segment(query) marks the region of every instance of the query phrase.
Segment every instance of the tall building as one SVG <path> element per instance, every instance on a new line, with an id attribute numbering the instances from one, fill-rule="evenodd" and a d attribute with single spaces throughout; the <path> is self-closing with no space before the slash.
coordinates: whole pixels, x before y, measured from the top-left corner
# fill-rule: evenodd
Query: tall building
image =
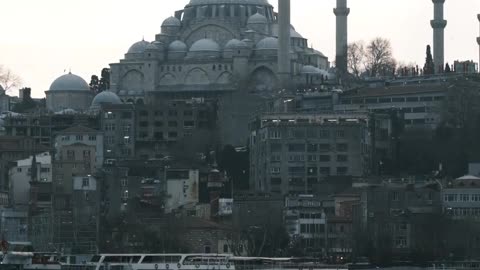
<path id="1" fill-rule="evenodd" d="M 262 98 L 276 94 L 280 89 L 281 76 L 288 76 L 288 81 L 293 86 L 303 83 L 305 66 L 311 66 L 317 76 L 312 76 L 317 84 L 321 83 L 322 70 L 326 75 L 329 67 L 328 59 L 321 53 L 308 46 L 308 40 L 299 34 L 289 23 L 289 1 L 281 0 L 281 10 L 286 14 L 277 14 L 267 0 L 239 0 L 227 1 L 205 0 L 191 0 L 183 10 L 176 11 L 174 17 L 167 18 L 162 24 L 161 31 L 152 43 L 143 40 L 133 44 L 120 62 L 111 64 L 111 90 L 119 95 L 122 100 L 142 104 L 156 104 L 156 100 L 183 99 L 198 97 L 218 99 L 220 129 L 222 143 L 243 144 L 248 135 L 248 123 L 253 112 L 257 110 Z M 286 58 L 278 59 L 281 54 Z"/>
<path id="2" fill-rule="evenodd" d="M 351 176 L 358 177 L 374 173 L 378 170 L 378 164 L 391 155 L 390 142 L 390 135 L 391 129 L 388 118 L 382 122 L 379 118 L 373 122 L 368 113 L 349 113 L 333 114 L 323 113 L 325 114 L 264 114 L 251 124 L 250 149 L 250 188 L 262 192 L 271 192 L 283 194 L 312 194 L 314 186 L 329 176 Z"/>
<path id="3" fill-rule="evenodd" d="M 480 36 L 478 37 L 477 38 L 477 42 L 479 46 L 479 66 L 478 70 L 480 73 Z M 480 14 L 478 14 L 477 17 L 480 23 Z"/>

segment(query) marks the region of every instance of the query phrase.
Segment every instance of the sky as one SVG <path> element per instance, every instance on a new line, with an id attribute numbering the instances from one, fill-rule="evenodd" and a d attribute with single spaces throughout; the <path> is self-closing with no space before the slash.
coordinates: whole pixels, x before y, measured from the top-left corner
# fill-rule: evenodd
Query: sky
<path id="1" fill-rule="evenodd" d="M 184 7 L 190 0 L 15 0 L 0 0 L 1 13 L 0 20 L 2 24 L 0 39 L 0 64 L 10 69 L 22 78 L 24 87 L 32 87 L 33 97 L 42 97 L 54 79 L 69 71 L 83 77 L 88 83 L 92 74 L 100 74 L 101 69 L 121 59 L 132 43 L 143 39 L 152 41 L 159 32 L 162 21 Z M 431 0 L 348 0 L 348 5 L 351 9 L 349 20 L 349 42 L 359 40 L 368 41 L 376 37 L 388 38 L 392 42 L 394 56 L 399 62 L 424 64 L 426 44 L 432 44 L 433 34 L 429 23 L 433 16 L 433 5 Z M 479 36 L 479 23 L 476 16 L 480 11 L 480 0 L 445 0 L 445 19 L 449 20 L 445 33 L 445 61 L 451 63 L 455 60 L 473 60 L 478 63 L 479 49 L 475 39 Z M 308 44 L 321 51 L 333 61 L 335 57 L 335 18 L 333 11 L 336 0 L 291 0 L 292 23 L 298 32 L 310 40 Z M 277 0 L 269 0 L 276 10 Z"/>

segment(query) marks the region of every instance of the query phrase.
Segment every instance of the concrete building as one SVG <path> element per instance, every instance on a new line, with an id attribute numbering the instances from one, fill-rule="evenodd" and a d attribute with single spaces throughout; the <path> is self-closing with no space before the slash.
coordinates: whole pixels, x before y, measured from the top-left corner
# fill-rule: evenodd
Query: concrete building
<path id="1" fill-rule="evenodd" d="M 87 82 L 80 77 L 71 73 L 69 73 L 61 76 L 52 83 L 48 91 L 45 91 L 46 96 L 47 108 L 49 111 L 56 112 L 67 110 L 72 110 L 80 112 L 85 111 L 89 108 L 93 98 L 93 94 Z"/>
<path id="2" fill-rule="evenodd" d="M 432 0 L 434 7 L 434 18 L 431 22 L 431 26 L 433 29 L 433 59 L 435 67 L 435 73 L 443 73 L 445 64 L 444 59 L 444 42 L 445 44 L 444 35 L 444 30 L 447 25 L 447 21 L 444 18 L 444 6 L 445 0 Z"/>
<path id="3" fill-rule="evenodd" d="M 234 195 L 232 214 L 233 212 L 232 222 L 237 230 L 246 230 L 250 228 L 274 228 L 283 225 L 283 213 L 285 201 L 284 197 L 280 195 L 271 193 L 245 193 L 239 192 Z"/>
<path id="4" fill-rule="evenodd" d="M 10 101 L 11 97 L 6 94 L 6 92 L 2 86 L 0 84 L 0 113 L 3 112 L 9 111 L 11 110 Z"/>
<path id="5" fill-rule="evenodd" d="M 10 242 L 24 242 L 28 241 L 29 230 L 28 225 L 28 211 L 9 209 L 2 209 L 0 212 L 0 228 L 4 239 Z"/>
<path id="6" fill-rule="evenodd" d="M 89 167 L 88 169 L 91 174 L 97 169 L 102 168 L 104 160 L 104 139 L 103 135 L 100 131 L 82 126 L 75 126 L 56 133 L 55 140 L 55 147 L 56 151 L 55 160 L 60 161 L 84 162 L 84 165 Z"/>
<path id="7" fill-rule="evenodd" d="M 250 188 L 258 191 L 285 194 L 312 194 L 313 186 L 323 181 L 326 176 L 352 176 L 357 177 L 370 174 L 376 171 L 372 166 L 382 159 L 391 155 L 390 138 L 391 128 L 387 119 L 384 125 L 378 118 L 378 124 L 375 131 L 371 132 L 369 122 L 371 120 L 369 114 L 360 113 L 326 114 L 263 114 L 251 124 L 250 149 Z M 375 145 L 372 134 L 380 135 L 375 139 Z"/>
<path id="8" fill-rule="evenodd" d="M 348 16 L 351 10 L 347 6 L 347 0 L 336 0 L 337 6 L 334 10 L 334 13 L 336 17 L 336 65 L 338 70 L 342 73 L 348 72 L 347 67 L 347 61 L 348 39 Z"/>
<path id="9" fill-rule="evenodd" d="M 46 152 L 28 158 L 23 160 L 18 160 L 15 167 L 11 168 L 9 174 L 12 205 L 20 209 L 28 209 L 30 204 L 31 182 L 33 181 L 48 182 L 52 183 L 52 158 L 48 152 Z"/>
<path id="10" fill-rule="evenodd" d="M 408 83 L 409 84 L 398 86 L 390 86 L 368 87 L 352 91 L 347 91 L 340 96 L 339 104 L 334 106 L 334 110 L 339 112 L 348 111 L 370 111 L 380 113 L 388 112 L 393 110 L 399 112 L 403 117 L 406 128 L 413 127 L 425 127 L 434 128 L 442 121 L 441 108 L 447 94 L 449 85 L 445 83 L 425 83 L 419 84 L 418 81 L 416 85 Z"/>
<path id="11" fill-rule="evenodd" d="M 300 195 L 298 196 L 286 196 L 285 201 L 284 220 L 286 229 L 292 241 L 300 241 L 301 247 L 308 252 L 306 253 L 312 255 L 314 254 L 321 255 L 325 254 L 327 233 L 326 229 L 327 225 L 327 217 L 323 209 L 323 199 L 310 195 Z"/>
<path id="12" fill-rule="evenodd" d="M 480 220 L 480 178 L 474 176 L 469 175 L 453 180 L 448 186 L 443 189 L 443 207 L 445 212 L 454 219 L 473 220 Z"/>
<path id="13" fill-rule="evenodd" d="M 69 110 L 55 113 L 25 114 L 10 114 L 4 118 L 4 124 L 6 135 L 11 136 L 27 136 L 35 139 L 35 144 L 37 147 L 41 145 L 50 148 L 54 148 L 54 144 L 56 133 L 71 127 L 79 125 L 95 129 L 99 129 L 100 123 L 97 115 L 80 113 Z"/>
<path id="14" fill-rule="evenodd" d="M 471 60 L 469 61 L 461 61 L 457 60 L 455 61 L 454 62 L 454 71 L 457 73 L 462 73 L 471 74 L 478 73 L 479 68 L 478 67 L 479 64 Z"/>

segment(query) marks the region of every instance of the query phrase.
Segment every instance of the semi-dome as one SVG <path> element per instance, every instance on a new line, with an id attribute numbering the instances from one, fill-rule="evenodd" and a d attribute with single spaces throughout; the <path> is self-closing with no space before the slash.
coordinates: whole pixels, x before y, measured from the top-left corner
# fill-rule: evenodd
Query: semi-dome
<path id="1" fill-rule="evenodd" d="M 56 79 L 51 85 L 49 89 L 51 91 L 66 91 L 64 90 L 73 91 L 89 91 L 90 89 L 89 85 L 88 84 L 85 80 L 78 76 L 74 74 L 70 73 L 63 75 Z"/>
<path id="2" fill-rule="evenodd" d="M 180 27 L 181 25 L 181 21 L 177 18 L 172 16 L 164 20 L 161 26 L 164 27 Z"/>
<path id="3" fill-rule="evenodd" d="M 248 18 L 247 23 L 248 24 L 268 24 L 268 19 L 263 15 L 259 13 L 256 13 Z"/>
<path id="4" fill-rule="evenodd" d="M 270 6 L 268 0 L 190 0 L 190 3 L 186 6 L 207 5 L 211 5 L 228 4 L 249 5 L 256 5 L 263 6 L 265 5 Z"/>
<path id="5" fill-rule="evenodd" d="M 129 54 L 142 53 L 146 50 L 147 46 L 151 43 L 150 42 L 143 40 L 138 42 L 137 42 L 132 45 L 129 49 L 128 52 Z"/>
<path id="6" fill-rule="evenodd" d="M 190 48 L 190 52 L 206 52 L 204 51 L 211 52 L 218 52 L 221 50 L 219 45 L 214 40 L 210 39 L 203 39 L 196 41 Z"/>
<path id="7" fill-rule="evenodd" d="M 125 90 L 121 90 L 117 93 L 120 95 L 127 95 L 127 91 Z"/>
<path id="8" fill-rule="evenodd" d="M 175 40 L 177 41 L 173 41 L 169 46 L 168 50 L 171 52 L 186 52 L 187 50 L 187 45 L 183 42 L 179 40 Z"/>
<path id="9" fill-rule="evenodd" d="M 258 42 L 256 45 L 256 49 L 259 50 L 274 50 L 278 49 L 278 39 L 273 37 L 266 37 Z"/>
<path id="10" fill-rule="evenodd" d="M 224 50 L 230 50 L 242 48 L 248 48 L 248 45 L 244 42 L 237 39 L 233 39 L 229 41 L 228 41 L 225 46 Z"/>
<path id="11" fill-rule="evenodd" d="M 114 93 L 110 91 L 104 91 L 96 95 L 92 102 L 92 107 L 96 106 L 100 106 L 102 104 L 122 104 L 122 102 L 120 98 Z"/>

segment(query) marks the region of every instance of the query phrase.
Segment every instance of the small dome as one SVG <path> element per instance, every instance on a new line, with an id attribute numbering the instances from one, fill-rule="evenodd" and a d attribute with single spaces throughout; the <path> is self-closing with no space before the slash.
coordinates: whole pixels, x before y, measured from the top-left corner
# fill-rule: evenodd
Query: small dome
<path id="1" fill-rule="evenodd" d="M 179 40 L 175 40 L 177 41 L 174 41 L 169 45 L 168 50 L 171 52 L 186 52 L 187 50 L 187 45 L 183 42 Z"/>
<path id="2" fill-rule="evenodd" d="M 179 27 L 181 26 L 181 22 L 178 18 L 171 16 L 163 21 L 162 26 L 163 27 L 173 27 L 171 26 Z"/>
<path id="3" fill-rule="evenodd" d="M 248 48 L 248 45 L 244 42 L 237 39 L 233 39 L 229 41 L 226 44 L 224 49 L 226 50 L 230 50 L 242 48 Z"/>
<path id="4" fill-rule="evenodd" d="M 121 90 L 117 93 L 120 95 L 127 95 L 127 91 L 125 90 Z"/>
<path id="5" fill-rule="evenodd" d="M 120 99 L 116 94 L 112 92 L 107 90 L 108 91 L 104 91 L 96 95 L 92 102 L 92 107 L 96 106 L 100 106 L 102 104 L 122 104 L 121 100 Z"/>
<path id="6" fill-rule="evenodd" d="M 278 49 L 278 39 L 273 37 L 266 37 L 258 42 L 256 45 L 256 49 L 259 50 L 274 50 Z"/>
<path id="7" fill-rule="evenodd" d="M 85 80 L 78 76 L 71 73 L 70 73 L 63 75 L 56 79 L 51 85 L 49 90 L 52 91 L 66 91 L 64 90 L 73 91 L 90 91 L 90 88 L 88 84 Z"/>
<path id="8" fill-rule="evenodd" d="M 247 23 L 248 24 L 268 24 L 268 19 L 263 15 L 259 13 L 256 13 L 248 18 Z"/>
<path id="9" fill-rule="evenodd" d="M 128 95 L 134 96 L 138 94 L 136 93 L 138 92 L 131 90 L 129 92 L 128 90 Z"/>
<path id="10" fill-rule="evenodd" d="M 204 51 L 213 52 L 219 52 L 220 50 L 220 46 L 216 42 L 211 39 L 203 39 L 196 41 L 190 48 L 190 52 L 206 52 Z"/>
<path id="11" fill-rule="evenodd" d="M 151 43 L 144 40 L 137 42 L 132 45 L 129 49 L 128 52 L 129 54 L 142 53 L 146 50 L 147 46 Z"/>

